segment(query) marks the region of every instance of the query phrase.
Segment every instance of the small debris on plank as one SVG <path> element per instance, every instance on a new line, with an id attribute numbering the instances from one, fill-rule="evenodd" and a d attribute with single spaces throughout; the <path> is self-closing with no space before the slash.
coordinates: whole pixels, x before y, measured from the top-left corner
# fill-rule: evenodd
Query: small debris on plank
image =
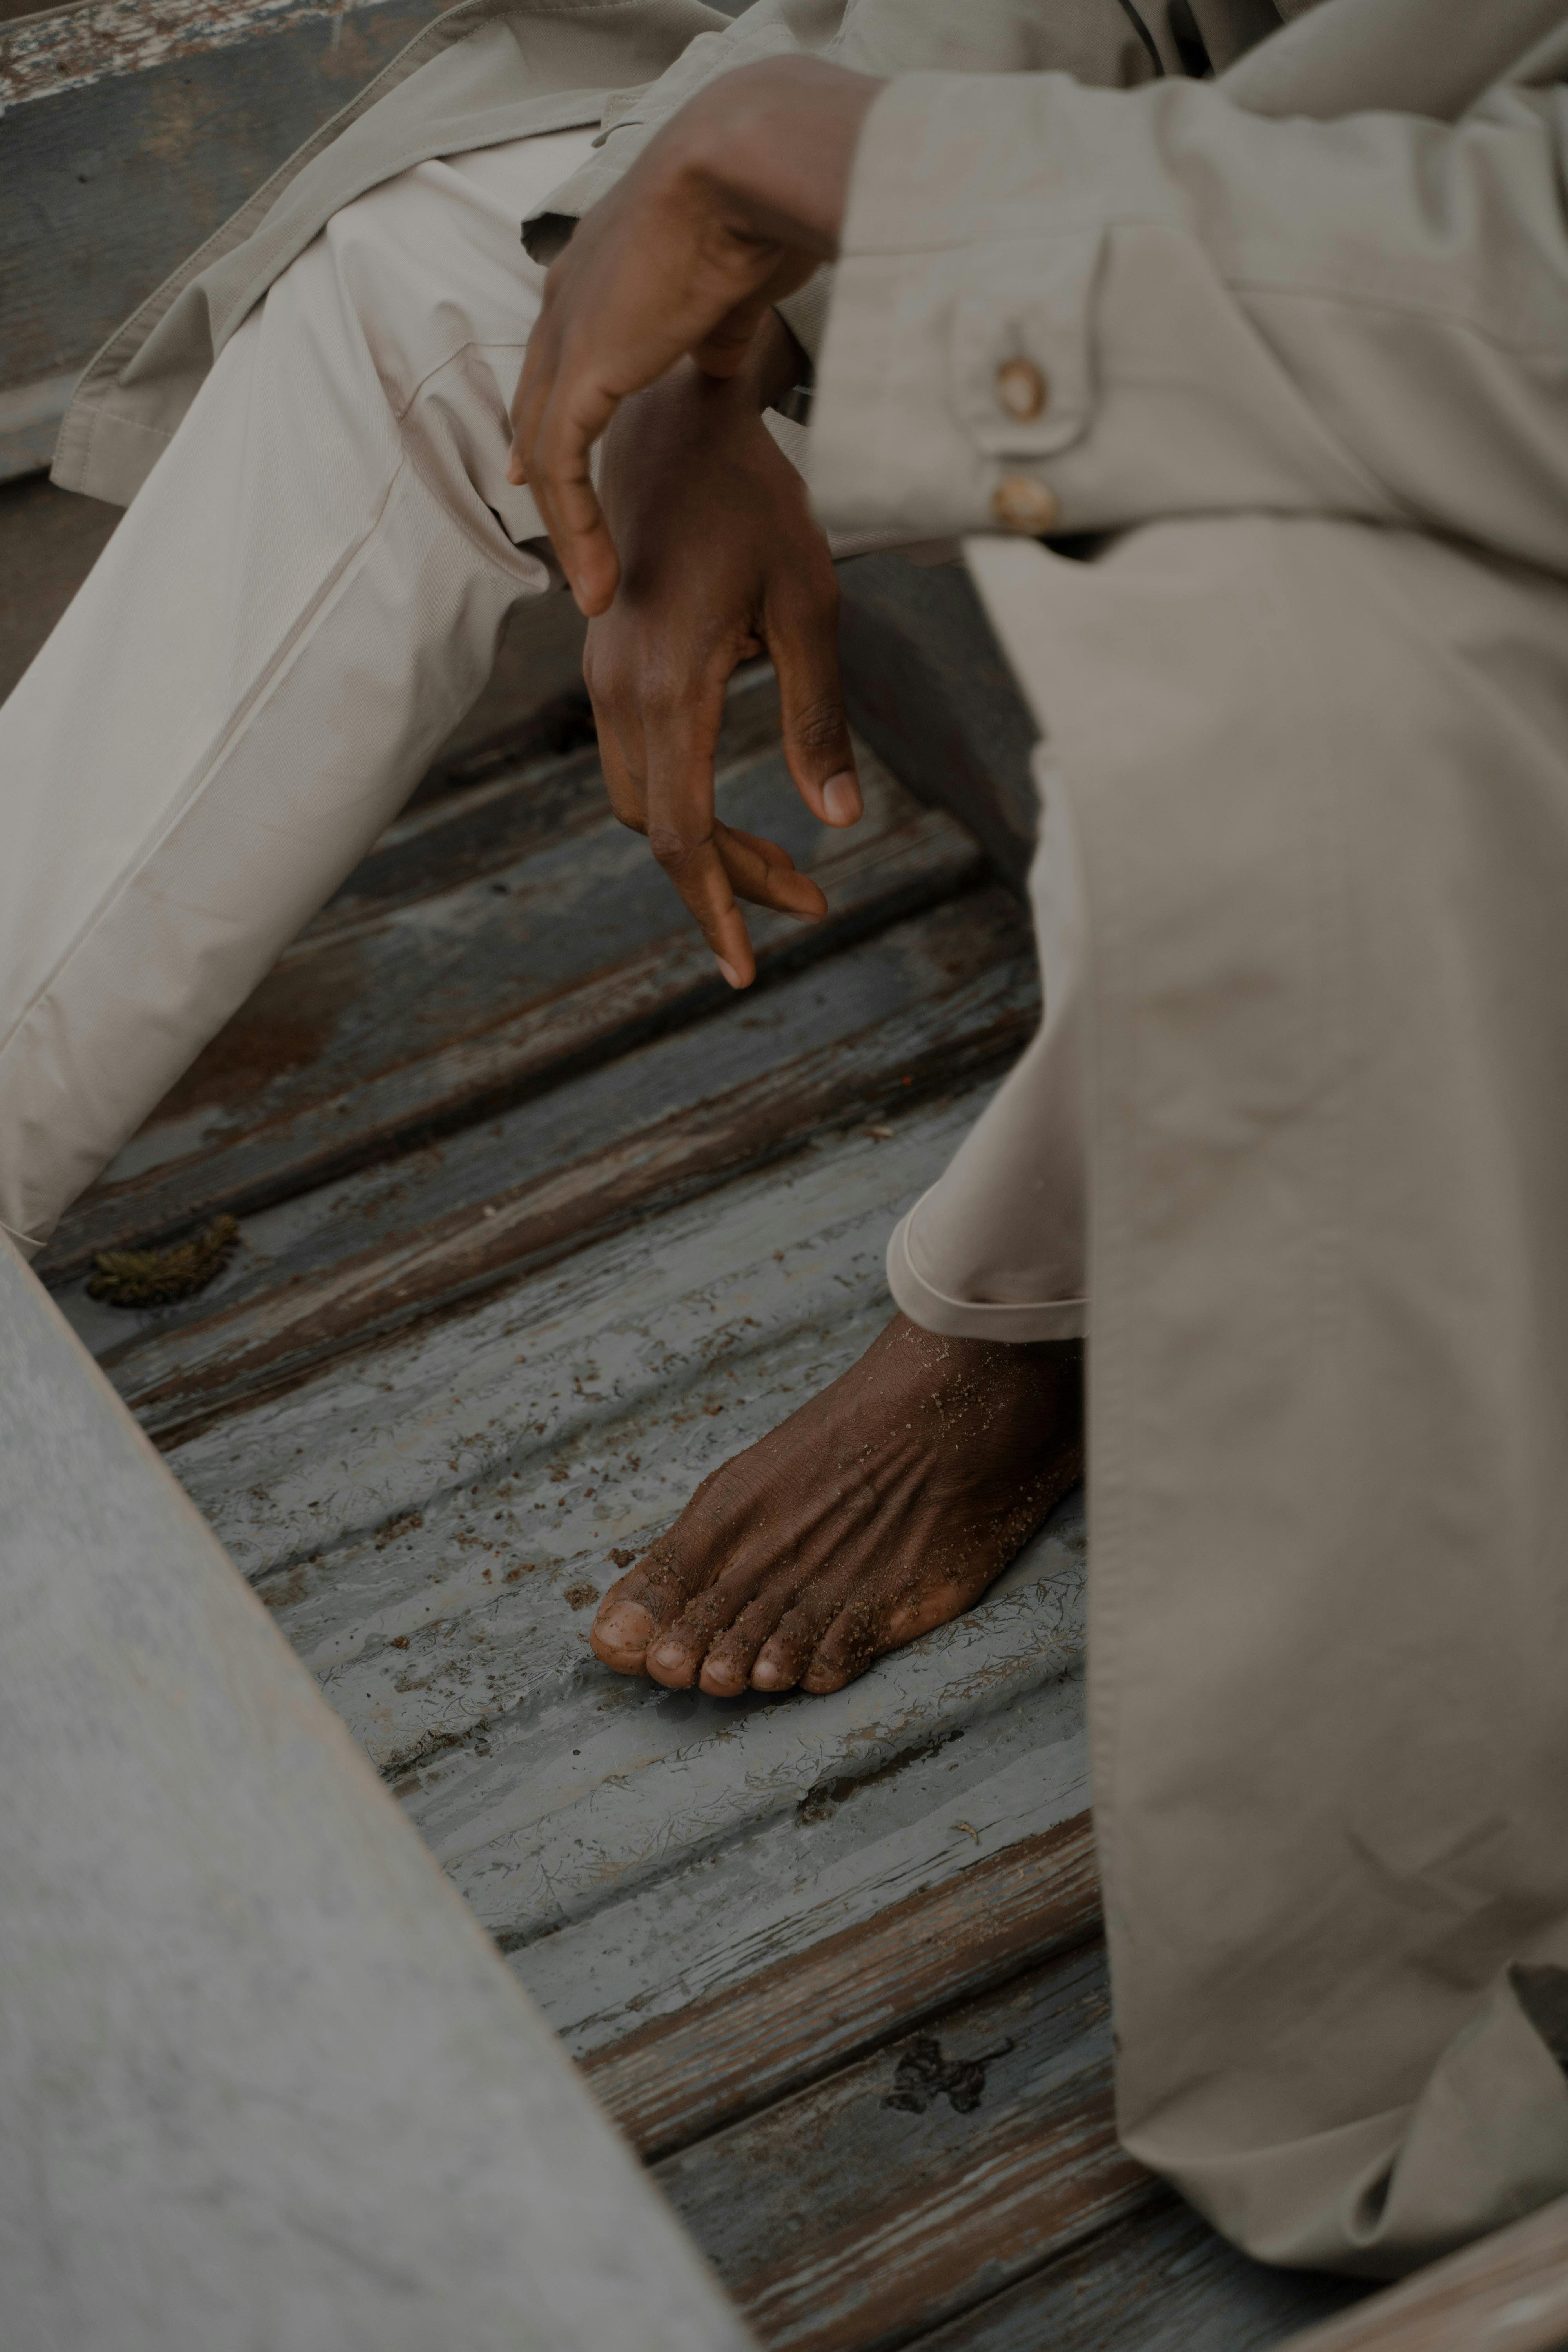
<path id="1" fill-rule="evenodd" d="M 163 1248 L 100 1251 L 94 1256 L 94 1270 L 86 1286 L 89 1296 L 116 1307 L 139 1308 L 174 1303 L 199 1293 L 219 1275 L 239 1244 L 239 1228 L 233 1214 L 218 1214 L 196 1234 L 181 1243 Z"/>

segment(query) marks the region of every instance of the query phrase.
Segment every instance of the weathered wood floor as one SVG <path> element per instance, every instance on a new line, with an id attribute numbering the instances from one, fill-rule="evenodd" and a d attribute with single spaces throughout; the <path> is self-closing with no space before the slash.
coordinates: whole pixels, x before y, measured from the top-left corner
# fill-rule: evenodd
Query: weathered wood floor
<path id="1" fill-rule="evenodd" d="M 931 1181 L 1034 1020 L 1034 965 L 1021 913 L 951 818 L 918 805 L 868 756 L 868 817 L 850 840 L 822 834 L 799 807 L 779 759 L 771 680 L 753 674 L 732 692 L 719 788 L 727 816 L 782 838 L 824 881 L 834 912 L 819 929 L 763 921 L 760 983 L 740 999 L 719 987 L 641 845 L 607 821 L 590 749 L 471 761 L 418 799 L 63 1227 L 44 1266 L 71 1317 L 658 2177 L 767 2347 L 1245 2352 L 1338 2306 L 1342 2288 L 1265 2273 L 1234 2256 L 1117 2150 L 1110 2121 L 1108 2002 L 1088 1817 L 1082 1715 L 1083 1520 L 1072 1498 L 973 1614 L 899 1654 L 835 1697 L 718 1702 L 607 1676 L 585 1646 L 593 1604 L 705 1472 L 848 1363 L 889 1314 L 881 1255 L 893 1218 Z M 125 1313 L 89 1299 L 81 1276 L 99 1248 L 176 1235 L 220 1209 L 239 1214 L 242 1247 L 208 1291 L 177 1307 Z"/>

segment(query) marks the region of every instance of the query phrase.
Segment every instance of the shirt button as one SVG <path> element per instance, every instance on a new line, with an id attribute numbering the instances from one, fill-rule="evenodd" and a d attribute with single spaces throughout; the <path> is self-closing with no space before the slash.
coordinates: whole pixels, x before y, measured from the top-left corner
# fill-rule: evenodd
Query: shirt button
<path id="1" fill-rule="evenodd" d="M 1048 532 L 1058 519 L 1058 502 L 1051 489 L 1045 484 L 1026 476 L 1005 476 L 999 481 L 992 496 L 992 512 L 998 524 L 1005 530 L 1037 536 Z"/>
<path id="2" fill-rule="evenodd" d="M 1037 417 L 1046 406 L 1047 386 L 1041 372 L 1030 362 L 1022 358 L 1012 358 L 998 367 L 995 381 L 996 395 L 1000 405 L 1007 415 L 1019 422 L 1028 422 Z"/>

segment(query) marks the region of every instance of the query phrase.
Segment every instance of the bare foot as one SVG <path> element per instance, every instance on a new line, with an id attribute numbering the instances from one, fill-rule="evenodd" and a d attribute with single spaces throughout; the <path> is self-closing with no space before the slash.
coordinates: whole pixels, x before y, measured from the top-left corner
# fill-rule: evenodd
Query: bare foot
<path id="1" fill-rule="evenodd" d="M 834 1692 L 862 1673 L 876 1658 L 971 1608 L 1083 1472 L 1080 1343 L 1014 1344 L 933 1336 L 900 1314 L 850 1370 L 752 1447 L 723 1465 L 701 1484 L 673 1528 L 605 1594 L 591 1634 L 595 1655 L 618 1671 L 727 1697 L 745 1690 Z"/>

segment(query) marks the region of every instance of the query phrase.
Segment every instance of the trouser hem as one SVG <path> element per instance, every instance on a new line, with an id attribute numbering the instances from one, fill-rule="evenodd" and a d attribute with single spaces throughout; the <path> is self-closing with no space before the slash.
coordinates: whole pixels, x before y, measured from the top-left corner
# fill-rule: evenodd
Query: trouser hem
<path id="1" fill-rule="evenodd" d="M 1082 1339 L 1087 1333 L 1087 1297 L 1019 1303 L 959 1300 L 933 1286 L 914 1266 L 908 1245 L 909 1228 L 915 1212 L 911 1209 L 899 1223 L 889 1243 L 887 1257 L 888 1282 L 898 1307 L 921 1328 L 941 1335 L 981 1338 L 1013 1343 Z"/>

